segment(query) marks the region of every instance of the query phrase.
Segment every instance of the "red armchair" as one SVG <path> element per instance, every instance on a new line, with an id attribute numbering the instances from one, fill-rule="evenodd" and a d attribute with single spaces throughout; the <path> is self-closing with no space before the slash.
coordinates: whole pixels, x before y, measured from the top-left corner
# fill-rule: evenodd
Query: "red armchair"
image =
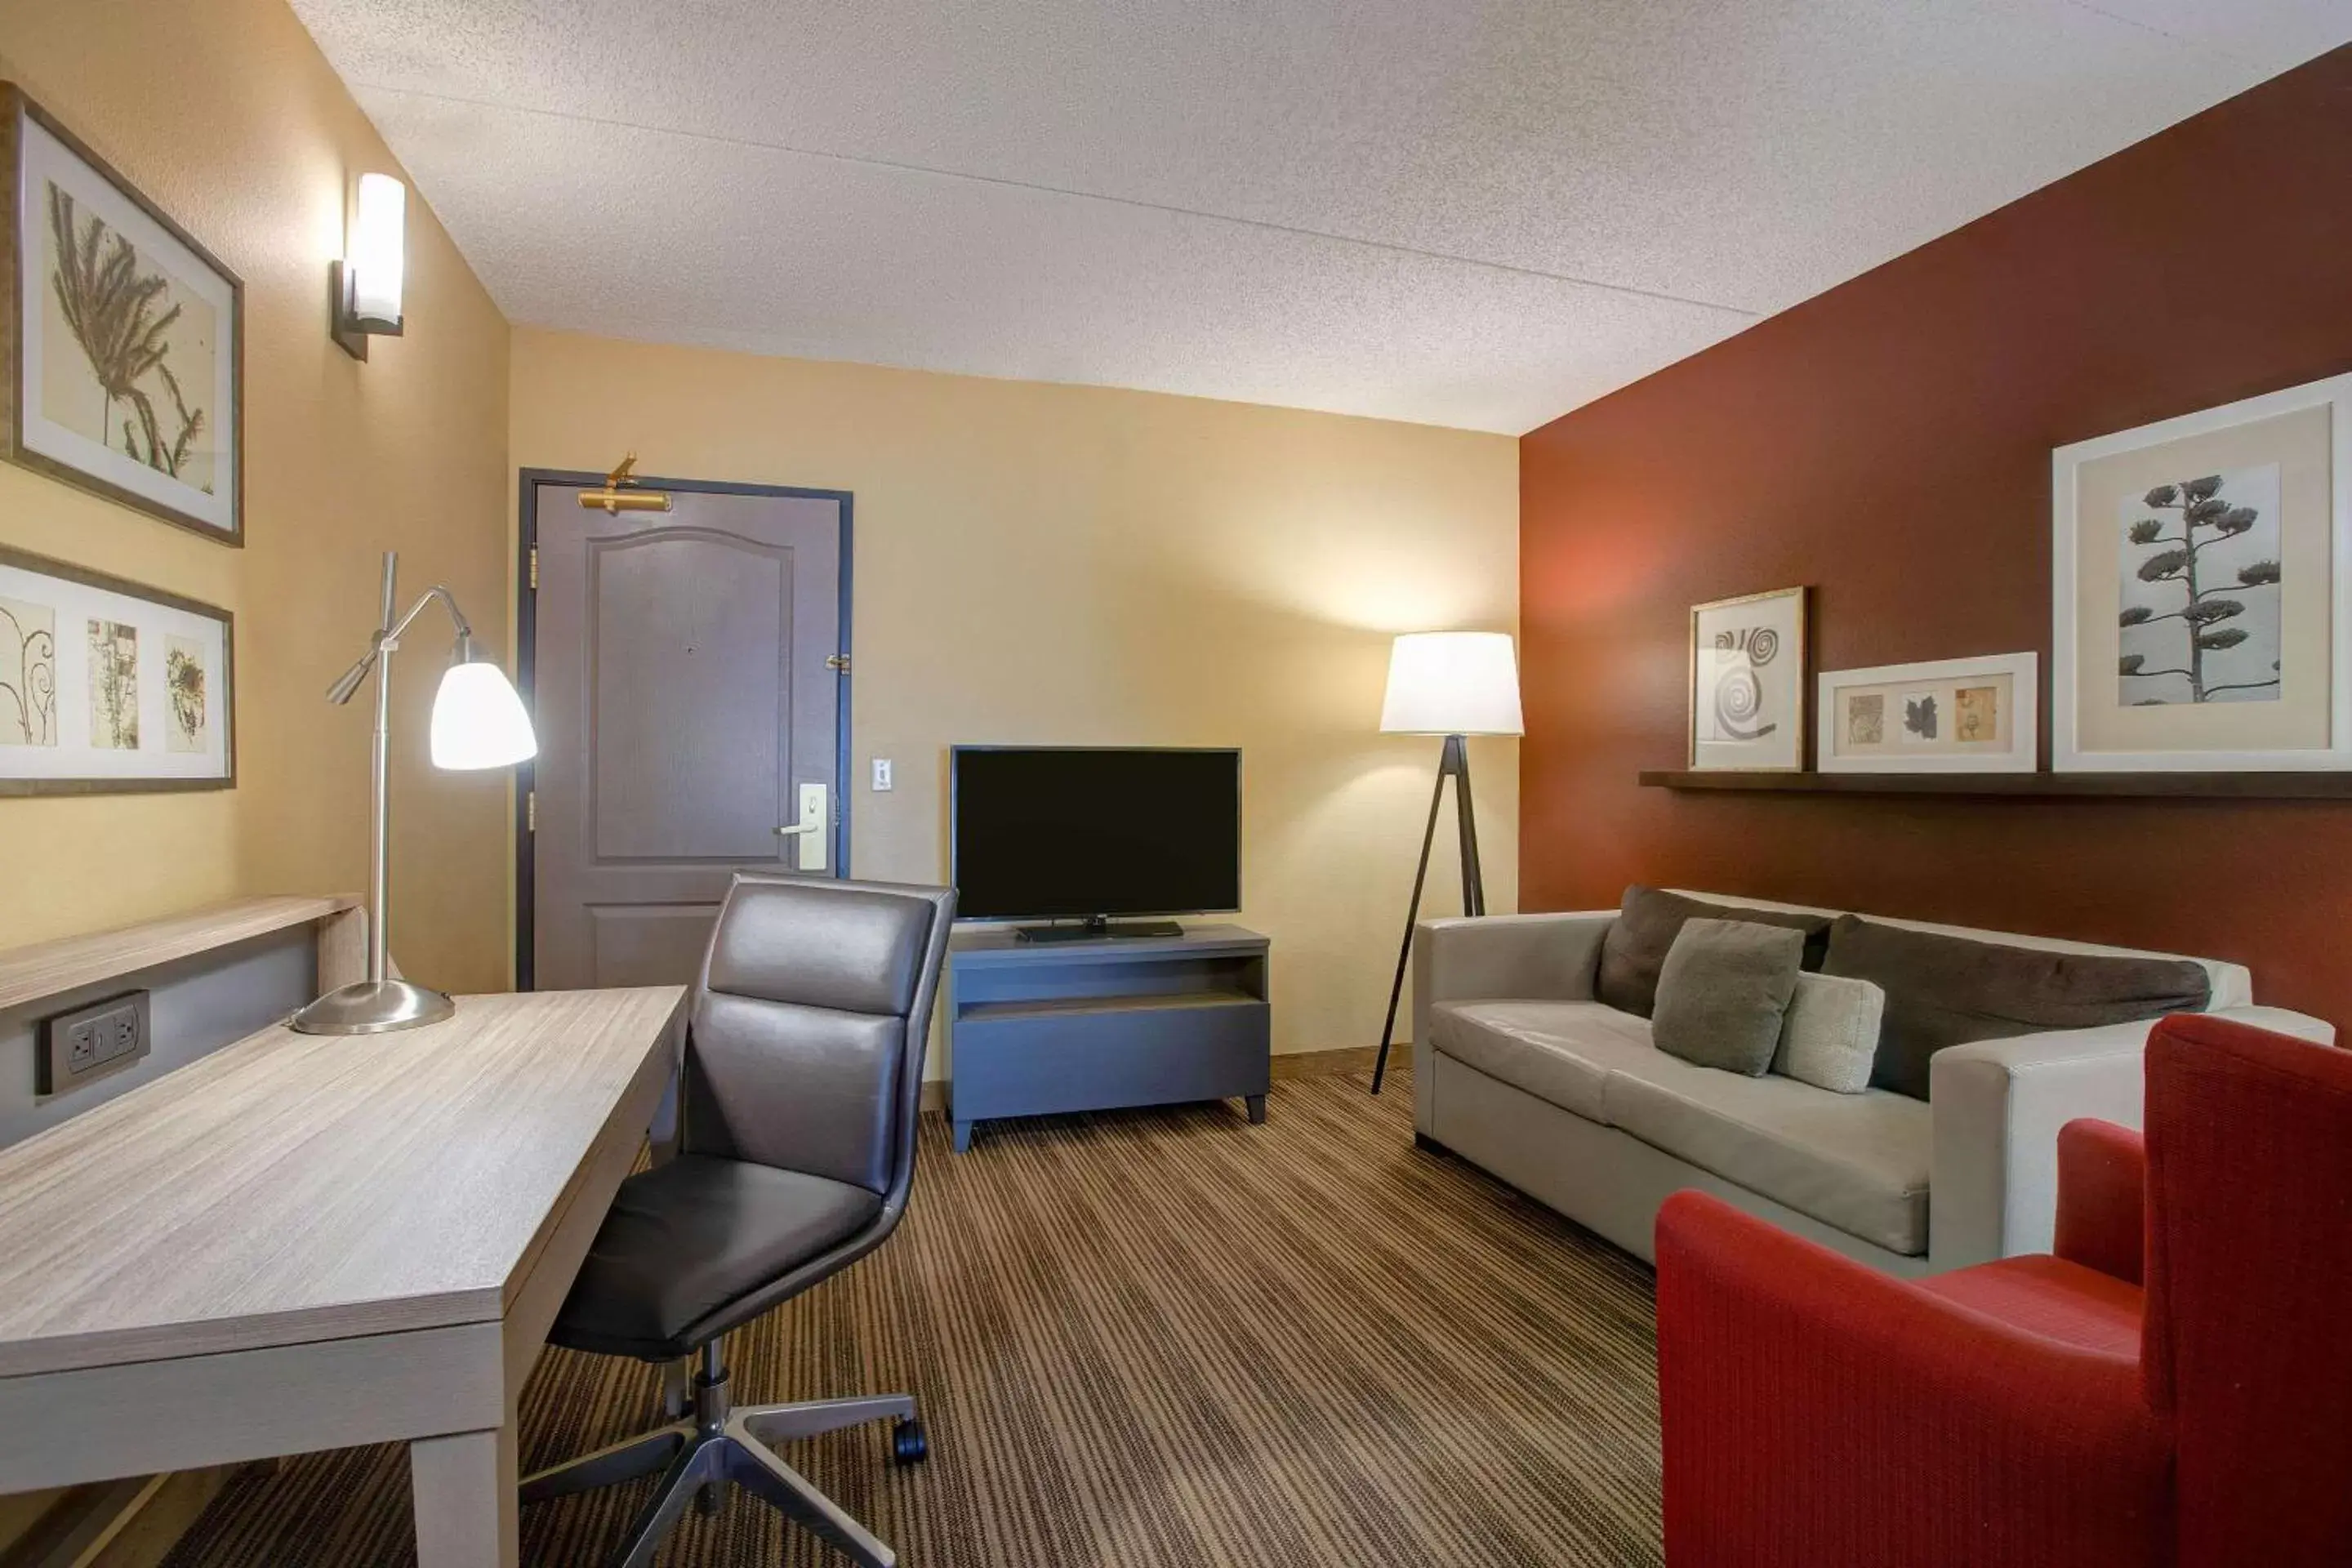
<path id="1" fill-rule="evenodd" d="M 2105 1565 L 2295 1568 L 2352 1560 L 2352 1054 L 2192 1014 L 2161 1023 L 2147 1050 L 2147 1136 L 2081 1121 L 2062 1131 L 2056 1250 L 1905 1283 L 1694 1193 L 1677 1194 L 1657 1220 L 1658 1315 L 1666 1544 L 1670 1568 L 2102 1568 Z"/>

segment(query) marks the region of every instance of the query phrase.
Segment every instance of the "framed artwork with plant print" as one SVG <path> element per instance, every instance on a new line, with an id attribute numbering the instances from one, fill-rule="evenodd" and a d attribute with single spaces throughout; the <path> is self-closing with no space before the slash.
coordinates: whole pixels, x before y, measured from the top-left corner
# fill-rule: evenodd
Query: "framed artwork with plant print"
<path id="1" fill-rule="evenodd" d="M 0 545 L 0 795 L 152 792 L 228 788 L 235 784 L 233 618 L 228 611 Z"/>
<path id="2" fill-rule="evenodd" d="M 2352 375 L 2341 375 L 2058 448 L 2053 454 L 2053 764 L 2057 771 L 2260 771 L 2352 768 Z"/>
<path id="3" fill-rule="evenodd" d="M 1817 770 L 1825 773 L 1953 773 L 2034 772 L 2039 764 L 2038 655 L 2030 652 L 1822 672 L 1817 678 Z"/>
<path id="4" fill-rule="evenodd" d="M 7 458 L 228 544 L 242 543 L 241 403 L 242 284 L 201 246 L 13 85 L 0 83 L 0 166 L 7 173 L 8 198 L 0 219 L 0 265 L 7 268 L 5 345 Z"/>

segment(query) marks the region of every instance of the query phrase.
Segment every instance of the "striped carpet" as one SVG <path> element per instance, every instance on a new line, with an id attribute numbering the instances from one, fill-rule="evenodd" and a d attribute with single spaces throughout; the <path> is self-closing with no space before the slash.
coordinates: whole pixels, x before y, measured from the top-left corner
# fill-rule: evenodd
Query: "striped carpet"
<path id="1" fill-rule="evenodd" d="M 887 1425 L 810 1441 L 787 1456 L 918 1568 L 1200 1568 L 1203 1565 L 1637 1564 L 1661 1562 L 1652 1291 L 1648 1269 L 1459 1163 L 1412 1148 L 1409 1080 L 1373 1100 L 1360 1077 L 1277 1082 L 1265 1126 L 1246 1126 L 1237 1104 L 1042 1120 L 982 1127 L 971 1153 L 950 1154 L 944 1122 L 929 1117 L 908 1219 L 870 1259 L 734 1336 L 728 1349 L 740 1401 L 911 1389 L 922 1399 L 933 1458 L 907 1470 L 887 1464 Z M 168 1568 L 363 1568 L 414 1563 L 405 1466 L 399 1449 L 366 1448 L 309 1458 L 236 1479 L 179 1546 Z M 524 1403 L 523 1465 L 533 1468 L 657 1423 L 656 1378 L 643 1365 L 551 1351 L 533 1377 Z M 709 1520 L 690 1513 L 662 1561 L 668 1567 L 840 1563 L 747 1498 Z M 525 1510 L 524 1563 L 594 1565 L 613 1548 L 645 1493 L 643 1485 Z"/>

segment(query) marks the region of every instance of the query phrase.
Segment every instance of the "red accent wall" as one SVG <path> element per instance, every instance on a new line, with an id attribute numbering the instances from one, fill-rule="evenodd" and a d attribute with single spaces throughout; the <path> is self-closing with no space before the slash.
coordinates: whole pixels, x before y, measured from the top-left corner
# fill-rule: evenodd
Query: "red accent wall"
<path id="1" fill-rule="evenodd" d="M 1688 606 L 1720 596 L 1811 584 L 1815 669 L 2031 649 L 2051 654 L 2050 450 L 2056 446 L 2352 370 L 2352 47 L 2265 84 L 1529 435 L 1522 442 L 1522 628 L 1528 734 L 1522 749 L 1522 908 L 1610 906 L 1635 880 L 2238 959 L 2254 969 L 2257 998 L 2352 1024 L 2352 803 L 1963 800 L 1677 794 L 1636 786 L 1639 769 L 1681 766 L 1685 746 Z"/>

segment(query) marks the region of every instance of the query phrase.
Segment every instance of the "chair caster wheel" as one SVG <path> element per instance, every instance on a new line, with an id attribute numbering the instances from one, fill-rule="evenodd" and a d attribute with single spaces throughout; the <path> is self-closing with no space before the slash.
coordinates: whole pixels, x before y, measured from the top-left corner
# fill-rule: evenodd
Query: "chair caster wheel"
<path id="1" fill-rule="evenodd" d="M 894 1424 L 892 1435 L 892 1458 L 895 1463 L 904 1466 L 919 1462 L 927 1457 L 929 1450 L 927 1436 L 919 1418 L 901 1418 Z"/>

